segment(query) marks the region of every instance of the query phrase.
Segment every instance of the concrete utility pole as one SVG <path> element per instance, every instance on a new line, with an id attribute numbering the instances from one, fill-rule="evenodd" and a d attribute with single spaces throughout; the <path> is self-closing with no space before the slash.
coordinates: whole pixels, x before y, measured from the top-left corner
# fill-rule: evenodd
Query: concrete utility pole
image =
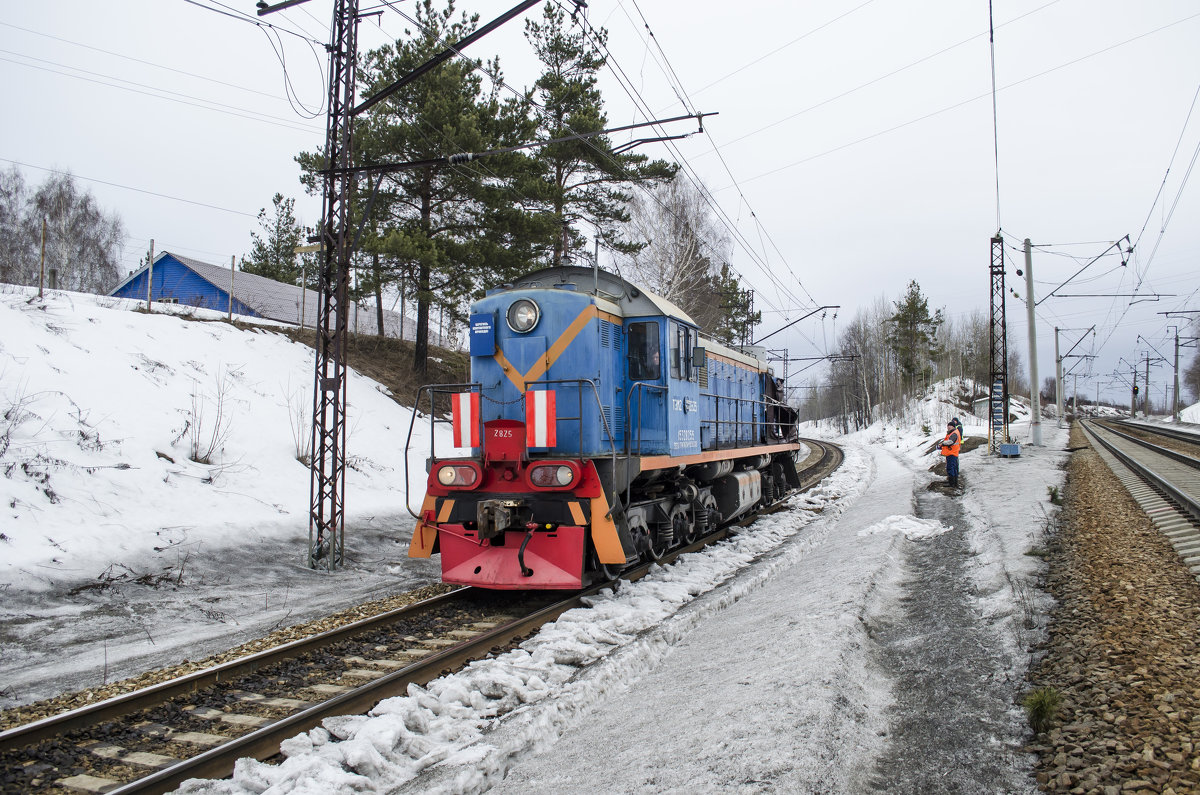
<path id="1" fill-rule="evenodd" d="M 1150 367 L 1150 358 L 1148 352 L 1146 355 L 1146 373 L 1144 383 L 1144 390 L 1145 394 L 1144 399 L 1144 417 L 1148 419 L 1151 406 L 1150 397 L 1149 371 Z"/>
<path id="2" fill-rule="evenodd" d="M 1063 420 L 1064 408 L 1062 396 L 1062 358 L 1060 354 L 1059 339 L 1060 328 L 1055 327 L 1055 350 L 1056 372 L 1056 407 L 1058 419 L 1057 424 L 1059 428 L 1063 428 Z"/>
<path id="3" fill-rule="evenodd" d="M 1175 330 L 1174 347 L 1174 378 L 1173 401 L 1172 413 L 1173 421 L 1177 423 L 1180 422 L 1179 391 L 1180 387 L 1179 376 L 1179 341 L 1178 326 Z"/>
<path id="4" fill-rule="evenodd" d="M 1027 317 L 1028 325 L 1029 362 L 1031 385 L 1031 444 L 1037 446 L 1043 445 L 1042 437 L 1040 395 L 1040 386 L 1038 378 L 1036 336 L 1035 309 L 1031 249 L 1031 242 L 1027 237 L 1024 241 Z"/>

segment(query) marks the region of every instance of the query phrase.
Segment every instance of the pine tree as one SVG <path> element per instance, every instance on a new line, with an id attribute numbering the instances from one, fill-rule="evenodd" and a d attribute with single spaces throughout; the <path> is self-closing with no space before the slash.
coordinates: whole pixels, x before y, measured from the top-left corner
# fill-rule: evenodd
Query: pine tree
<path id="1" fill-rule="evenodd" d="M 263 236 L 251 231 L 252 243 L 250 255 L 242 258 L 240 268 L 243 272 L 261 276 L 288 284 L 300 284 L 302 269 L 300 257 L 294 250 L 305 243 L 306 237 L 304 231 L 295 218 L 293 198 L 286 198 L 280 193 L 276 193 L 272 200 L 274 211 L 273 217 L 268 217 L 266 207 L 259 210 L 258 219 L 263 232 Z M 309 274 L 314 273 L 314 267 L 306 268 Z"/>
<path id="2" fill-rule="evenodd" d="M 513 199 L 512 182 L 529 169 L 527 156 L 513 153 L 454 166 L 432 164 L 364 176 L 352 206 L 352 223 L 358 228 L 369 201 L 371 206 L 356 262 L 366 275 L 360 282 L 381 302 L 383 291 L 401 288 L 416 298 L 417 310 L 413 370 L 424 373 L 428 357 L 430 320 L 436 303 L 453 319 L 459 320 L 464 300 L 487 281 L 527 269 L 529 247 L 523 208 Z M 499 94 L 500 70 L 495 60 L 486 66 L 489 91 L 475 63 L 452 58 L 394 93 L 355 124 L 354 164 L 376 166 L 432 161 L 463 152 L 477 153 L 526 140 L 533 131 L 528 123 L 524 96 L 502 101 Z M 477 17 L 456 16 L 453 1 L 437 11 L 432 0 L 422 0 L 415 10 L 416 34 L 367 53 L 360 71 L 361 95 L 370 96 L 399 80 L 475 28 Z M 306 182 L 314 189 L 323 157 L 307 152 L 296 158 L 307 171 Z"/>
<path id="3" fill-rule="evenodd" d="M 623 188 L 633 182 L 667 180 L 675 174 L 675 167 L 661 160 L 649 161 L 647 156 L 627 153 L 614 154 L 607 135 L 557 143 L 538 148 L 535 155 L 541 170 L 533 197 L 549 216 L 549 239 L 545 240 L 545 256 L 551 266 L 561 265 L 585 245 L 584 233 L 574 225 L 581 221 L 591 225 L 606 247 L 619 253 L 632 254 L 641 244 L 622 238 L 620 225 L 630 220 L 626 208 L 631 196 Z M 607 61 L 602 53 L 608 36 L 604 29 L 586 31 L 575 26 L 565 10 L 551 1 L 544 6 L 542 22 L 526 21 L 526 35 L 544 68 L 534 87 L 534 96 L 541 109 L 536 112 L 537 138 L 544 141 L 603 130 L 607 123 L 596 75 Z"/>
<path id="4" fill-rule="evenodd" d="M 903 299 L 895 302 L 896 312 L 889 319 L 888 341 L 910 388 L 918 375 L 925 376 L 929 374 L 931 361 L 937 354 L 935 343 L 937 330 L 944 321 L 943 312 L 939 309 L 931 317 L 928 306 L 928 299 L 923 295 L 917 281 L 911 280 Z"/>

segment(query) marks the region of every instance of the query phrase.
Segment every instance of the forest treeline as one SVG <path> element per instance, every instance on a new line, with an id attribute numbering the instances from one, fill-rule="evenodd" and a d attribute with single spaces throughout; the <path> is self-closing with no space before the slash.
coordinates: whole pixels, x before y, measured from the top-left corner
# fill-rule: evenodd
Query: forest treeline
<path id="1" fill-rule="evenodd" d="M 910 399 L 924 393 L 932 383 L 954 377 L 965 377 L 970 387 L 963 400 L 985 396 L 990 372 L 989 318 L 981 309 L 957 316 L 947 316 L 943 309 L 932 310 L 917 281 L 913 279 L 900 299 L 890 300 L 882 295 L 867 307 L 859 309 L 837 338 L 839 358 L 831 362 L 827 379 L 797 397 L 803 419 L 841 418 L 847 430 L 857 430 L 877 420 L 902 416 Z M 1009 348 L 1009 383 L 1011 392 L 1028 394 L 1028 380 L 1021 372 L 1021 356 Z"/>
<path id="2" fill-rule="evenodd" d="M 956 316 L 947 315 L 943 309 L 930 310 L 929 302 L 914 279 L 899 299 L 878 298 L 870 306 L 860 309 L 838 338 L 838 355 L 830 364 L 830 372 L 823 382 L 802 388 L 794 400 L 799 406 L 802 420 L 836 419 L 846 432 L 858 430 L 878 420 L 896 420 L 912 410 L 912 399 L 926 395 L 934 383 L 958 378 L 953 393 L 963 411 L 969 413 L 972 401 L 987 397 L 991 371 L 990 354 L 990 318 L 979 309 Z M 1010 396 L 1031 397 L 1027 363 L 1021 352 L 1008 344 L 1007 379 Z M 1195 355 L 1189 367 L 1181 367 L 1181 391 L 1191 400 L 1200 394 L 1200 354 Z M 1039 395 L 1044 406 L 1055 403 L 1057 396 L 1056 379 L 1053 369 L 1041 379 Z M 1162 412 L 1170 411 L 1165 401 L 1157 406 Z"/>

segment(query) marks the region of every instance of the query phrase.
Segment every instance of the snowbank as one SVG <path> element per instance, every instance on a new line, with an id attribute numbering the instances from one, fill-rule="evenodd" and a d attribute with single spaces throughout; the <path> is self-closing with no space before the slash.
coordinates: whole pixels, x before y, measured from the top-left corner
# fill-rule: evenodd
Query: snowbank
<path id="1" fill-rule="evenodd" d="M 310 481 L 309 468 L 297 458 L 306 452 L 311 431 L 313 350 L 265 327 L 243 331 L 219 321 L 221 314 L 185 308 L 147 314 L 133 311 L 137 302 L 53 291 L 40 301 L 32 291 L 12 288 L 0 296 L 0 545 L 0 586 L 33 590 L 115 576 L 160 576 L 203 545 L 234 545 L 273 536 L 296 536 L 298 561 L 306 548 Z M 382 386 L 352 371 L 348 380 L 347 519 L 376 514 L 405 515 L 404 440 L 412 413 L 393 402 Z M 410 472 L 412 492 L 422 492 L 428 438 L 420 427 Z"/>

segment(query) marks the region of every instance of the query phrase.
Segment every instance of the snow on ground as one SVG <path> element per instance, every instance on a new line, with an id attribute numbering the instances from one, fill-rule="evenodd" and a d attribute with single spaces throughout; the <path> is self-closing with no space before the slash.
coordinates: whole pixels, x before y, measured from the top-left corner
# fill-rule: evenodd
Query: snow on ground
<path id="1" fill-rule="evenodd" d="M 1030 791 L 1017 696 L 1046 601 L 1034 587 L 1042 536 L 1053 514 L 1047 488 L 1062 485 L 1066 431 L 1044 421 L 1045 447 L 1024 445 L 1019 459 L 987 458 L 986 447 L 963 454 L 961 495 L 936 487 L 931 451 L 951 415 L 961 417 L 968 435 L 983 435 L 983 423 L 949 404 L 960 387 L 945 383 L 894 422 L 880 422 L 843 438 L 847 459 L 838 474 L 736 537 L 593 599 L 591 609 L 571 611 L 518 648 L 379 704 L 369 715 L 339 718 L 284 743 L 285 761 L 275 766 L 244 760 L 231 781 L 188 783 L 191 792 L 522 791 L 917 791 L 936 780 L 969 791 Z M 16 703 L 171 660 L 229 646 L 282 624 L 436 578 L 436 562 L 407 560 L 402 455 L 395 442 L 407 428 L 408 415 L 368 380 L 352 376 L 347 568 L 332 576 L 305 568 L 308 472 L 294 460 L 293 391 L 307 395 L 312 352 L 271 333 L 133 312 L 121 302 L 55 293 L 43 303 L 12 292 L 0 296 L 0 425 L 5 553 L 0 565 L 4 698 Z M 209 466 L 188 462 L 186 426 L 214 422 L 220 383 L 233 425 Z M 1012 424 L 1015 439 L 1028 439 L 1028 419 Z M 412 469 L 419 482 L 427 438 Z M 805 435 L 833 435 L 827 425 Z"/>
<path id="2" fill-rule="evenodd" d="M 306 568 L 310 471 L 296 456 L 311 434 L 313 351 L 265 328 L 242 331 L 219 321 L 221 313 L 159 305 L 154 315 L 134 311 L 138 302 L 61 292 L 37 299 L 35 291 L 11 287 L 0 295 L 0 590 L 4 592 L 0 705 L 29 702 L 68 689 L 81 689 L 185 658 L 197 659 L 288 624 L 335 611 L 352 599 L 389 595 L 436 579 L 436 563 L 408 561 L 406 545 L 413 523 L 406 510 L 404 441 L 412 414 L 387 396 L 382 386 L 351 371 L 349 378 L 346 493 L 348 568 L 333 576 Z M 409 474 L 414 495 L 423 493 L 424 460 L 429 448 L 428 425 L 418 422 Z"/>
<path id="3" fill-rule="evenodd" d="M 1200 424 L 1200 403 L 1196 403 L 1186 408 L 1180 409 L 1180 418 L 1182 422 Z"/>
<path id="4" fill-rule="evenodd" d="M 890 783 L 960 778 L 964 791 L 1032 791 L 1031 761 L 1016 751 L 1024 738 L 1016 702 L 1039 605 L 1030 594 L 1039 559 L 1025 554 L 1039 545 L 1049 510 L 1047 485 L 1061 485 L 1066 430 L 1047 429 L 1048 447 L 1028 448 L 1019 459 L 988 459 L 978 450 L 963 457 L 965 492 L 958 500 L 930 491 L 930 437 L 919 431 L 879 427 L 864 432 L 888 440 L 870 445 L 848 441 L 845 465 L 816 489 L 793 499 L 793 509 L 763 518 L 743 534 L 593 599 L 591 609 L 570 611 L 519 648 L 380 703 L 366 716 L 339 718 L 283 744 L 286 760 L 277 766 L 243 759 L 231 781 L 191 781 L 181 789 L 189 793 L 328 792 L 577 792 L 601 787 L 610 791 L 769 791 L 812 792 L 897 791 Z M 977 670 L 961 671 L 960 692 L 929 694 L 953 708 L 954 698 L 981 688 L 1001 697 L 966 730 L 933 725 L 934 743 L 954 748 L 957 756 L 930 772 L 924 759 L 905 759 L 905 724 L 915 716 L 901 713 L 892 662 L 897 646 L 885 649 L 878 638 L 899 627 L 900 656 L 905 656 L 908 603 L 921 596 L 911 583 L 922 575 L 908 564 L 913 550 L 952 534 L 949 524 L 915 515 L 929 495 L 968 517 L 957 532 L 967 550 L 959 557 L 973 579 L 957 593 L 971 625 L 948 629 L 993 652 L 987 661 L 1002 670 L 982 672 L 999 684 L 983 687 Z"/>

